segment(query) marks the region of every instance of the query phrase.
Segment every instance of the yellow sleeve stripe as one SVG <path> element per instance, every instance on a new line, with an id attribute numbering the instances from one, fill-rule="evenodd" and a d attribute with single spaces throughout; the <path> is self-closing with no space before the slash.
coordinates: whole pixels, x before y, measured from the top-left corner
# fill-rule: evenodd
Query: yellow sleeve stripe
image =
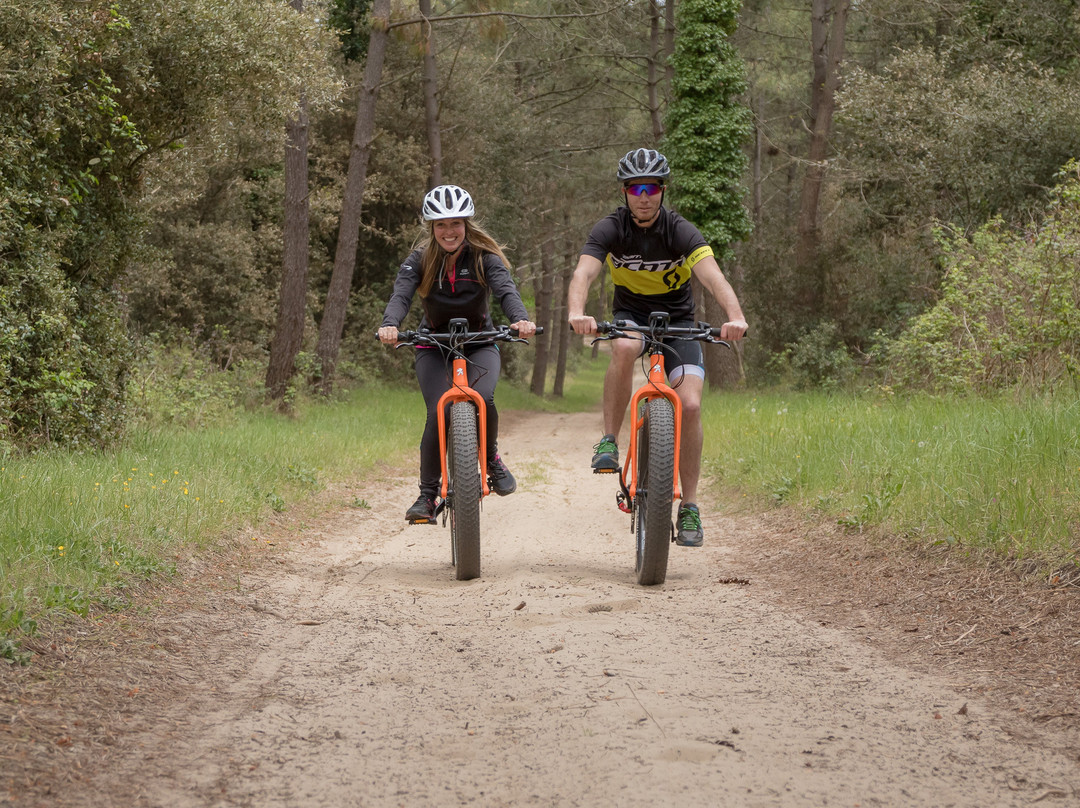
<path id="1" fill-rule="evenodd" d="M 712 248 L 706 245 L 699 248 L 689 255 L 684 264 L 684 267 L 691 268 L 704 258 L 709 257 L 714 255 Z"/>

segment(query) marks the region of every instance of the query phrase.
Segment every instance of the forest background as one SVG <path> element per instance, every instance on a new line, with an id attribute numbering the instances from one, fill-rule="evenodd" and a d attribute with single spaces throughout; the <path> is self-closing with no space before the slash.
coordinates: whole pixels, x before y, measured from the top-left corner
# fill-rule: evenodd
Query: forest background
<path id="1" fill-rule="evenodd" d="M 2 631 L 26 632 L 30 615 L 55 607 L 85 614 L 91 600 L 167 567 L 177 547 L 247 521 L 346 468 L 362 471 L 407 439 L 412 363 L 373 339 L 398 266 L 419 233 L 419 201 L 431 185 L 451 181 L 472 191 L 484 225 L 505 243 L 523 296 L 548 333 L 528 351 L 507 351 L 502 397 L 532 392 L 527 406 L 583 407 L 600 396 L 589 348 L 565 329 L 565 287 L 589 226 L 623 201 L 613 171 L 619 157 L 636 146 L 657 146 L 671 157 L 674 183 L 665 200 L 703 228 L 739 295 L 752 331 L 740 352 L 710 354 L 710 378 L 730 399 L 709 430 L 709 479 L 819 510 L 856 531 L 892 518 L 892 530 L 928 541 L 987 546 L 1004 559 L 1045 552 L 1054 571 L 1075 568 L 1080 478 L 1080 166 L 1080 5 L 1074 0 L 734 2 L 730 0 L 411 3 L 359 0 L 42 0 L 32 6 L 0 0 L 0 476 Z M 237 411 L 299 413 L 327 397 L 325 439 L 285 434 L 280 423 L 235 426 Z M 365 435 L 336 403 L 374 391 L 380 404 Z M 600 318 L 611 290 L 597 285 L 589 309 Z M 719 324 L 727 316 L 701 298 L 701 319 Z"/>
<path id="2" fill-rule="evenodd" d="M 520 287 L 548 332 L 531 360 L 510 360 L 508 375 L 559 395 L 566 371 L 583 349 L 564 329 L 565 285 L 590 224 L 622 202 L 612 171 L 620 155 L 641 145 L 667 149 L 675 168 L 668 203 L 685 212 L 709 235 L 745 307 L 754 334 L 737 366 L 712 356 L 715 384 L 920 387 L 958 392 L 1020 386 L 1044 390 L 1075 382 L 1077 346 L 1077 157 L 1080 153 L 1079 9 L 1073 0 L 869 1 L 616 3 L 547 0 L 413 4 L 360 0 L 177 0 L 47 0 L 37 4 L 0 4 L 0 144 L 0 443 L 9 451 L 51 444 L 100 446 L 125 432 L 152 377 L 173 385 L 166 418 L 190 422 L 208 385 L 253 406 L 269 395 L 284 406 L 298 393 L 410 376 L 407 360 L 371 340 L 396 271 L 418 232 L 417 210 L 424 190 L 444 180 L 472 191 L 483 223 L 506 243 Z M 600 317 L 608 290 L 598 288 L 592 306 Z M 724 320 L 702 300 L 702 320 Z"/>

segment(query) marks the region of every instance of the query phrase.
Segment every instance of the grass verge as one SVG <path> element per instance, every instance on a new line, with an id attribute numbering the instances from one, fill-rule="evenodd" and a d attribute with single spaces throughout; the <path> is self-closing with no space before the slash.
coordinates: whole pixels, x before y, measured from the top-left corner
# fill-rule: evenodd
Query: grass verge
<path id="1" fill-rule="evenodd" d="M 333 480 L 364 475 L 381 459 L 395 460 L 405 447 L 414 448 L 418 423 L 423 421 L 423 403 L 414 391 L 366 387 L 344 402 L 313 406 L 294 418 L 265 412 L 238 416 L 220 428 L 140 432 L 109 452 L 51 452 L 24 458 L 6 458 L 0 465 L 0 638 L 32 633 L 38 620 L 56 609 L 87 615 L 94 609 L 119 609 L 126 604 L 125 591 L 138 581 L 172 572 L 177 558 L 256 522 L 271 511 L 281 511 Z M 12 657 L 16 650 L 10 638 L 0 649 L 0 656 Z"/>
<path id="2" fill-rule="evenodd" d="M 724 487 L 728 496 L 764 499 L 811 509 L 855 531 L 875 526 L 931 544 L 941 543 L 987 551 L 1004 558 L 1041 560 L 1052 564 L 1075 563 L 1080 523 L 1080 400 L 1070 396 L 989 399 L 917 397 L 712 393 L 704 405 L 705 477 Z"/>

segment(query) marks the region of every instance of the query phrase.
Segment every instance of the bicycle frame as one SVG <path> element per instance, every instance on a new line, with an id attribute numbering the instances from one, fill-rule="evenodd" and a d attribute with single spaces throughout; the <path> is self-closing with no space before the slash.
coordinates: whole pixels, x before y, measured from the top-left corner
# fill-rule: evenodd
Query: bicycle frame
<path id="1" fill-rule="evenodd" d="M 619 500 L 619 509 L 631 514 L 639 480 L 637 465 L 639 456 L 638 435 L 646 417 L 648 401 L 662 396 L 672 403 L 674 421 L 674 446 L 673 455 L 675 471 L 672 499 L 682 499 L 678 470 L 680 461 L 682 417 L 681 400 L 676 392 L 667 382 L 662 343 L 665 336 L 695 339 L 730 346 L 727 342 L 719 338 L 720 329 L 714 329 L 706 323 L 699 323 L 697 328 L 673 328 L 668 326 L 668 315 L 658 311 L 650 316 L 648 327 L 643 327 L 621 321 L 598 324 L 598 339 L 610 339 L 620 336 L 629 336 L 626 331 L 642 334 L 648 345 L 649 363 L 646 382 L 632 394 L 630 405 L 631 424 L 629 449 L 619 477 L 622 494 Z"/>
<path id="2" fill-rule="evenodd" d="M 630 404 L 631 423 L 629 451 L 620 476 L 620 484 L 631 502 L 636 497 L 638 480 L 637 461 L 639 448 L 637 444 L 639 431 L 646 417 L 647 407 L 640 406 L 643 402 L 660 397 L 667 398 L 672 404 L 674 412 L 674 466 L 676 470 L 674 481 L 673 499 L 681 499 L 678 470 L 679 466 L 681 438 L 681 401 L 673 388 L 667 384 L 664 357 L 658 344 L 654 343 L 650 348 L 649 368 L 647 381 L 633 393 Z M 619 505 L 626 512 L 630 512 L 630 506 Z"/>
<path id="3" fill-rule="evenodd" d="M 478 422 L 478 461 L 480 469 L 486 469 L 486 405 L 481 395 L 468 385 L 466 357 L 456 355 L 453 360 L 451 378 L 451 386 L 441 397 L 438 403 L 437 417 L 439 437 L 442 481 L 441 486 L 441 496 L 445 501 L 448 491 L 449 480 L 446 450 L 446 412 L 450 404 L 456 401 L 470 401 L 477 408 Z M 490 491 L 486 473 L 481 473 L 481 497 L 489 495 Z"/>
<path id="4" fill-rule="evenodd" d="M 528 342 L 516 337 L 515 332 L 504 327 L 482 332 L 469 332 L 467 320 L 455 319 L 449 323 L 449 333 L 439 334 L 423 331 L 400 332 L 398 345 L 428 345 L 434 347 L 441 346 L 454 352 L 451 369 L 450 387 L 440 398 L 437 407 L 437 425 L 438 429 L 442 478 L 440 496 L 444 502 L 449 491 L 449 480 L 447 458 L 447 435 L 446 414 L 451 404 L 460 401 L 468 401 L 476 408 L 478 419 L 478 463 L 481 470 L 486 469 L 486 447 L 487 443 L 486 404 L 483 397 L 468 384 L 467 359 L 456 351 L 473 338 L 490 338 L 496 341 Z M 486 474 L 481 472 L 481 498 L 491 493 Z M 537 328 L 536 333 L 543 334 L 543 328 Z"/>

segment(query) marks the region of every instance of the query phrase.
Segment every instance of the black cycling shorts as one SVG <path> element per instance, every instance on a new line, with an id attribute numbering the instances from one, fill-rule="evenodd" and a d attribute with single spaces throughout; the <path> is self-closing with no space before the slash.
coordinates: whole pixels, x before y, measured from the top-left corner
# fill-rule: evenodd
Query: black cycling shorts
<path id="1" fill-rule="evenodd" d="M 685 374 L 705 379 L 704 354 L 701 341 L 668 338 L 663 341 L 663 350 L 665 366 L 669 382 L 673 382 Z M 638 322 L 639 318 L 627 310 L 618 310 L 613 313 L 613 319 L 630 321 L 638 325 L 648 325 Z M 669 322 L 670 327 L 687 328 L 697 325 L 689 319 Z M 640 356 L 647 351 L 643 340 Z"/>

